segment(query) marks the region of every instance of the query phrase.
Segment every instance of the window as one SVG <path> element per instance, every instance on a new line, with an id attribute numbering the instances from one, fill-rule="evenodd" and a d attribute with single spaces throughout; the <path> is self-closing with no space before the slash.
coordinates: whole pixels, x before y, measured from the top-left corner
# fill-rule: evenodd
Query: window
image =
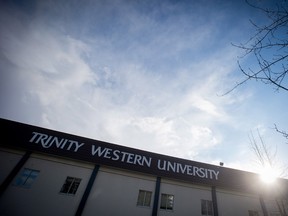
<path id="1" fill-rule="evenodd" d="M 201 214 L 204 215 L 213 215 L 213 206 L 212 201 L 208 200 L 201 200 Z"/>
<path id="2" fill-rule="evenodd" d="M 174 199 L 174 195 L 165 194 L 161 194 L 161 200 L 160 209 L 171 210 L 173 210 Z"/>
<path id="3" fill-rule="evenodd" d="M 151 202 L 152 192 L 143 190 L 139 190 L 138 198 L 137 202 L 137 206 L 145 206 L 149 207 Z"/>
<path id="4" fill-rule="evenodd" d="M 80 184 L 81 180 L 80 178 L 71 177 L 67 177 L 64 184 L 63 185 L 60 191 L 60 193 L 70 194 L 72 195 L 76 194 L 76 192 Z"/>
<path id="5" fill-rule="evenodd" d="M 25 188 L 30 188 L 35 180 L 39 174 L 40 171 L 26 168 L 24 168 L 22 172 L 18 176 L 15 181 L 14 184 L 16 186 L 22 187 Z"/>
<path id="6" fill-rule="evenodd" d="M 249 216 L 259 216 L 259 215 L 258 211 L 250 210 L 248 210 Z"/>

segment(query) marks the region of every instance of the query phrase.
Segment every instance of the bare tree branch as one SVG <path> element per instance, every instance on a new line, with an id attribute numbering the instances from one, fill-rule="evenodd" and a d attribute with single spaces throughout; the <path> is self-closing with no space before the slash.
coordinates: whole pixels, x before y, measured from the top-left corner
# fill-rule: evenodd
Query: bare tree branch
<path id="1" fill-rule="evenodd" d="M 263 138 L 260 133 L 258 129 L 257 130 L 257 134 L 258 140 L 261 142 L 258 142 L 253 133 L 252 131 L 249 136 L 250 142 L 251 147 L 256 159 L 256 161 L 263 169 L 267 168 L 274 169 L 280 169 L 281 173 L 279 173 L 281 177 L 283 177 L 287 175 L 288 166 L 283 166 L 279 167 L 279 164 L 277 160 L 277 149 L 275 148 L 273 149 L 265 143 Z M 287 207 L 287 203 L 286 200 L 283 200 L 283 197 L 275 197 L 275 202 L 281 216 L 287 216 L 287 212 L 286 211 Z"/>
<path id="2" fill-rule="evenodd" d="M 274 7 L 269 8 L 259 5 L 254 4 L 247 0 L 246 3 L 251 7 L 262 12 L 264 16 L 268 20 L 266 25 L 258 25 L 255 21 L 250 20 L 251 25 L 255 28 L 255 33 L 244 43 L 236 44 L 232 43 L 232 45 L 244 51 L 244 53 L 241 59 L 245 57 L 254 57 L 256 63 L 253 68 L 258 65 L 258 69 L 251 69 L 251 67 L 246 68 L 239 59 L 238 65 L 241 72 L 244 76 L 244 79 L 237 83 L 229 90 L 222 95 L 227 95 L 243 84 L 251 80 L 261 81 L 262 83 L 274 86 L 276 91 L 283 90 L 288 92 L 288 82 L 287 78 L 288 68 L 288 2 L 277 2 L 276 0 Z"/>
<path id="3" fill-rule="evenodd" d="M 284 136 L 282 137 L 286 137 L 284 138 L 288 139 L 288 133 L 285 131 L 278 129 L 277 125 L 275 123 L 274 125 L 274 129 L 279 133 L 282 135 Z"/>

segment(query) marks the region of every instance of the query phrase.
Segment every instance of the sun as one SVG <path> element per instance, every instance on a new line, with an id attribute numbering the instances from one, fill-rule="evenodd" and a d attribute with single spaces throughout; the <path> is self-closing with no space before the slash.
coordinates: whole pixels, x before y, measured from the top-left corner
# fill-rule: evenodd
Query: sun
<path id="1" fill-rule="evenodd" d="M 279 175 L 277 171 L 278 170 L 273 168 L 269 166 L 268 167 L 264 167 L 261 171 L 260 173 L 260 177 L 263 182 L 267 184 L 271 184 L 275 182 L 275 181 Z"/>

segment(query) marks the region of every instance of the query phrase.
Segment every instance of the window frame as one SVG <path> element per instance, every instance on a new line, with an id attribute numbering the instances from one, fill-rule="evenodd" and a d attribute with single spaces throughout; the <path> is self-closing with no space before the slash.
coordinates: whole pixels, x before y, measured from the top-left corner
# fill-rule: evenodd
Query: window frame
<path id="1" fill-rule="evenodd" d="M 13 186 L 15 186 L 28 189 L 32 187 L 32 185 L 36 180 L 40 173 L 40 170 L 37 170 L 29 168 L 23 168 L 21 172 L 19 173 L 14 181 Z"/>
<path id="2" fill-rule="evenodd" d="M 137 201 L 136 205 L 140 207 L 151 207 L 152 195 L 152 191 L 149 191 L 140 189 L 138 193 Z M 148 204 L 147 201 L 147 200 L 149 200 Z"/>
<path id="3" fill-rule="evenodd" d="M 76 195 L 77 192 L 79 187 L 82 180 L 83 179 L 75 177 L 69 176 L 67 176 L 59 192 L 60 194 L 69 195 L 73 196 Z"/>
<path id="4" fill-rule="evenodd" d="M 213 208 L 213 204 L 212 200 L 207 200 L 201 199 L 201 215 L 208 216 L 212 216 L 214 215 Z"/>
<path id="5" fill-rule="evenodd" d="M 160 205 L 160 209 L 162 210 L 173 211 L 174 209 L 174 202 L 175 202 L 174 200 L 175 196 L 171 194 L 162 193 L 161 196 Z M 165 202 L 163 202 L 163 198 L 165 197 Z M 169 202 L 172 202 L 172 204 L 170 203 L 169 205 Z M 163 204 L 165 203 L 165 205 L 161 205 Z M 170 199 L 171 198 L 173 199 Z"/>

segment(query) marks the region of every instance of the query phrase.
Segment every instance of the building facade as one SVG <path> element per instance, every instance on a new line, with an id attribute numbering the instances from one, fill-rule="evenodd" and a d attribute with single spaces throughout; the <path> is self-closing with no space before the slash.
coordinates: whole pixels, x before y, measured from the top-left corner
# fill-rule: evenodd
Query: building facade
<path id="1" fill-rule="evenodd" d="M 261 183 L 257 174 L 242 171 L 158 154 L 73 135 L 4 119 L 0 119 L 2 129 L 0 151 L 0 181 L 1 185 L 0 204 L 0 215 L 7 216 L 30 215 L 44 216 L 59 215 L 64 216 L 79 215 L 88 216 L 92 215 L 109 216 L 120 215 L 157 216 L 200 216 L 204 215 L 225 216 L 280 216 L 288 213 L 287 203 L 288 187 L 288 181 L 284 179 L 278 179 L 274 186 L 268 186 Z"/>

